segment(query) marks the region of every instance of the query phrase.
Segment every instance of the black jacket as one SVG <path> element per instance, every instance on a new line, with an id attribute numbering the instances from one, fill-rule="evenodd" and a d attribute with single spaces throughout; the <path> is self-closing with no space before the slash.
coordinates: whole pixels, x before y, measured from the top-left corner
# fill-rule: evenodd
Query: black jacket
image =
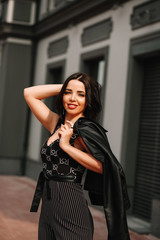
<path id="1" fill-rule="evenodd" d="M 88 170 L 84 185 L 84 189 L 88 190 L 90 199 L 92 204 L 104 206 L 104 210 L 106 218 L 108 229 L 108 240 L 130 240 L 127 224 L 126 217 L 126 211 L 130 206 L 129 198 L 128 197 L 125 176 L 122 168 L 120 164 L 112 152 L 106 135 L 106 130 L 98 124 L 86 118 L 79 118 L 74 125 L 74 130 L 78 132 L 79 136 L 80 136 L 91 153 L 96 159 L 102 162 L 103 168 L 103 174 L 99 174 L 92 171 Z"/>

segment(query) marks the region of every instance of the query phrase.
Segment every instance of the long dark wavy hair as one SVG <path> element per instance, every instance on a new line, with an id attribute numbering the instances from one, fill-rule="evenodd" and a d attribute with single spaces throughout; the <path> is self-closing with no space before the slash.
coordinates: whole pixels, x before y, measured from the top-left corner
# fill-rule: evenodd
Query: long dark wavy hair
<path id="1" fill-rule="evenodd" d="M 60 92 L 58 96 L 57 95 L 57 100 L 56 104 L 59 115 L 61 120 L 64 121 L 65 114 L 65 110 L 63 106 L 63 96 L 65 92 L 65 90 L 69 82 L 70 81 L 75 79 L 83 83 L 85 87 L 86 95 L 86 107 L 84 111 L 84 116 L 93 120 L 96 121 L 98 120 L 98 116 L 101 110 L 100 91 L 100 86 L 97 81 L 96 81 L 86 73 L 78 72 L 79 73 L 75 73 L 68 77 L 64 83 Z"/>

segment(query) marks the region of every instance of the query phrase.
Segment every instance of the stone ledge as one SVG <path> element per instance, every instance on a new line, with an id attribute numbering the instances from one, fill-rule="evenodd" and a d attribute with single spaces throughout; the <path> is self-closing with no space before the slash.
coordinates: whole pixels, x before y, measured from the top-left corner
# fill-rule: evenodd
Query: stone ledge
<path id="1" fill-rule="evenodd" d="M 129 229 L 138 233 L 142 234 L 146 234 L 150 233 L 150 229 L 151 225 L 150 223 L 136 217 L 132 216 L 127 216 L 127 220 Z"/>

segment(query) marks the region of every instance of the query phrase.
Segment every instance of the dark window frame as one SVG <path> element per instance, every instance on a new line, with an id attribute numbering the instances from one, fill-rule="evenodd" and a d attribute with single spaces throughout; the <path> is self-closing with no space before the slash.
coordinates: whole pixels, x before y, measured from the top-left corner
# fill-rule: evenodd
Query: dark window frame
<path id="1" fill-rule="evenodd" d="M 98 48 L 99 49 L 89 51 L 81 54 L 80 57 L 80 70 L 83 72 L 85 72 L 86 68 L 85 63 L 85 61 L 91 61 L 95 59 L 101 59 L 101 58 L 105 61 L 104 78 L 103 83 L 104 81 L 102 96 L 101 100 L 102 102 L 102 111 L 100 115 L 100 119 L 99 120 L 101 124 L 103 124 L 104 108 L 103 103 L 105 103 L 106 94 L 107 78 L 107 70 L 108 60 L 109 50 L 109 46 L 104 46 L 106 47 Z"/>

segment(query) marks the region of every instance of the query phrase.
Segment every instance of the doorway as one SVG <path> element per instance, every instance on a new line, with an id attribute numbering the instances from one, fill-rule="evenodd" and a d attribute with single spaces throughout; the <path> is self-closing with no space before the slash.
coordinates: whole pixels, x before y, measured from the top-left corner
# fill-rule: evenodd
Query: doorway
<path id="1" fill-rule="evenodd" d="M 160 56 L 154 57 L 147 58 L 143 60 L 143 82 L 141 102 L 140 111 L 139 130 L 138 137 L 137 156 L 136 161 L 135 184 L 134 198 L 133 205 L 133 214 L 147 221 L 151 221 L 152 201 L 155 197 L 160 195 Z"/>

